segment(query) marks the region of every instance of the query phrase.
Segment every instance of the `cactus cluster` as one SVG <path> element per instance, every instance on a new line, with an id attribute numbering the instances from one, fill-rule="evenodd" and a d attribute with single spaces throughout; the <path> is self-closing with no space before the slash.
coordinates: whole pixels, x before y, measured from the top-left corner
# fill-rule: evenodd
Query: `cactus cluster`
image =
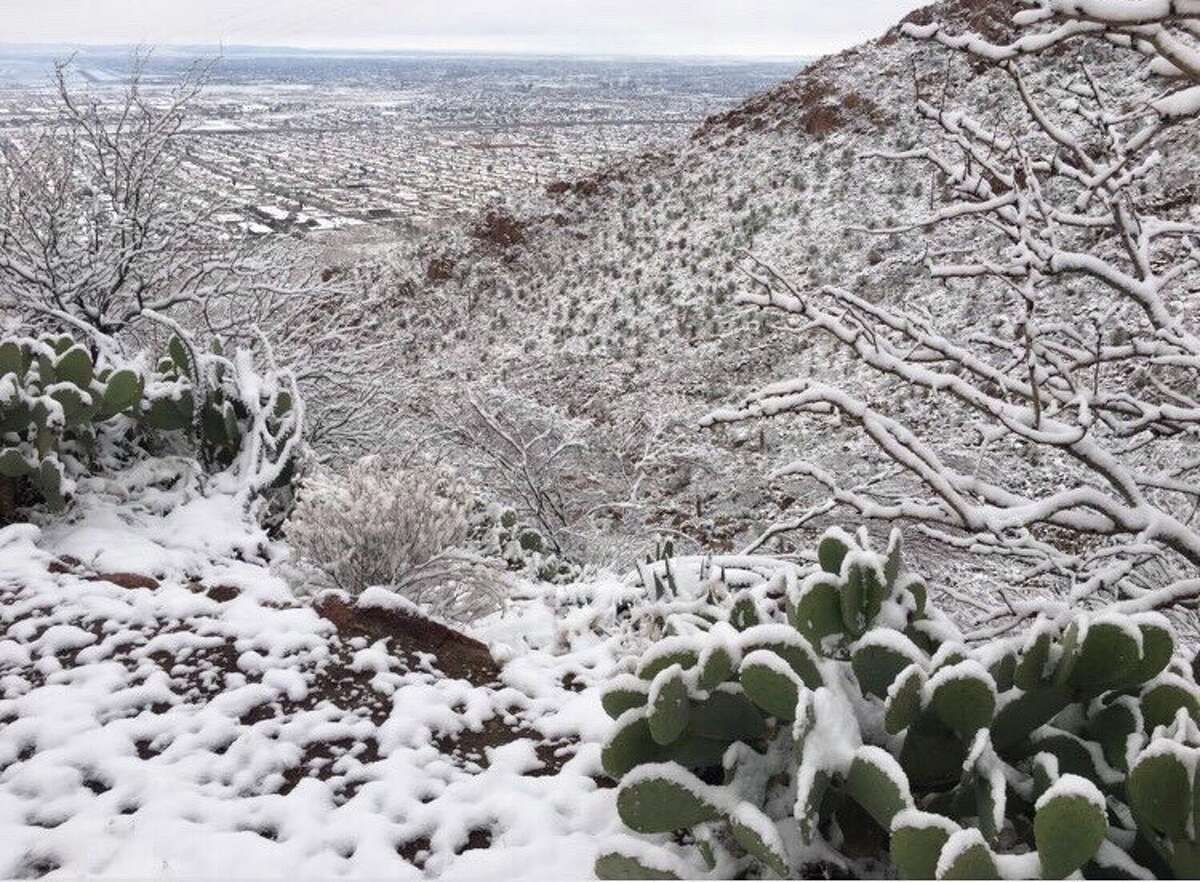
<path id="1" fill-rule="evenodd" d="M 29 481 L 53 511 L 63 508 L 73 485 L 71 474 L 78 467 L 86 467 L 96 456 L 98 431 L 117 416 L 136 416 L 144 393 L 142 376 L 130 369 L 97 368 L 89 351 L 68 336 L 33 338 L 8 338 L 0 341 L 0 482 Z"/>
<path id="2" fill-rule="evenodd" d="M 579 579 L 581 568 L 553 550 L 551 543 L 536 527 L 524 522 L 512 507 L 478 501 L 470 517 L 469 532 L 472 545 L 487 557 L 503 559 L 509 571 L 522 574 L 529 578 L 554 584 L 569 584 Z"/>
<path id="3" fill-rule="evenodd" d="M 969 647 L 951 622 L 930 605 L 925 582 L 905 569 L 898 532 L 882 553 L 871 550 L 866 535 L 833 530 L 819 543 L 819 570 L 775 593 L 743 590 L 696 616 L 672 622 L 672 631 L 604 690 L 600 700 L 616 724 L 601 754 L 604 773 L 619 781 L 617 808 L 626 826 L 641 834 L 662 834 L 659 847 L 694 842 L 694 876 L 791 876 L 816 857 L 837 861 L 866 853 L 890 862 L 902 878 L 1062 878 L 1080 871 L 1087 877 L 1200 876 L 1200 694 L 1190 667 L 1177 656 L 1173 629 L 1162 615 L 1081 613 L 1068 622 L 1039 619 L 1025 635 Z M 595 868 L 601 878 L 661 878 L 668 861 L 646 860 L 650 843 L 604 851 Z"/>
<path id="4" fill-rule="evenodd" d="M 151 372 L 138 365 L 113 365 L 94 359 L 89 349 L 69 335 L 38 337 L 11 337 L 0 340 L 0 517 L 6 517 L 22 483 L 27 483 L 53 512 L 61 510 L 69 501 L 76 477 L 89 472 L 96 463 L 99 440 L 106 435 L 126 437 L 131 433 L 180 433 L 197 447 L 205 461 L 220 468 L 231 464 L 242 447 L 249 412 L 227 389 L 237 385 L 225 381 L 230 362 L 222 357 L 216 344 L 204 378 L 190 345 L 177 335 L 170 338 L 166 354 Z M 272 427 L 289 415 L 293 404 L 290 393 L 280 390 L 271 399 Z"/>

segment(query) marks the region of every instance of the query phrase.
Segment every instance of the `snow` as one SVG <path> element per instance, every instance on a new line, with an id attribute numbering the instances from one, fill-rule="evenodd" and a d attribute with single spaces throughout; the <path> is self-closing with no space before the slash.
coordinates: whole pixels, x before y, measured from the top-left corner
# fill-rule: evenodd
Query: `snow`
<path id="1" fill-rule="evenodd" d="M 1159 99 L 1152 103 L 1156 110 L 1165 117 L 1179 119 L 1193 117 L 1200 113 L 1200 86 L 1192 86 L 1192 87 L 1180 90 L 1167 97 Z"/>
<path id="2" fill-rule="evenodd" d="M 1128 878 L 1149 880 L 1155 878 L 1153 873 L 1135 862 L 1123 848 L 1105 839 L 1100 845 L 1093 859 L 1097 865 L 1103 868 L 1111 868 Z M 1133 847 L 1130 842 L 1128 847 Z"/>
<path id="3" fill-rule="evenodd" d="M 892 833 L 900 828 L 921 829 L 939 829 L 951 836 L 962 828 L 951 819 L 943 815 L 927 812 L 912 808 L 900 810 L 893 818 L 891 826 Z"/>
<path id="4" fill-rule="evenodd" d="M 897 759 L 885 750 L 879 747 L 871 745 L 862 745 L 855 753 L 855 758 L 862 758 L 879 771 L 885 775 L 901 795 L 909 809 L 913 808 L 913 802 L 907 777 Z"/>
<path id="5" fill-rule="evenodd" d="M 881 627 L 868 632 L 854 644 L 852 652 L 867 646 L 876 647 L 887 649 L 907 659 L 912 663 L 923 668 L 929 664 L 929 659 L 913 642 L 900 631 Z"/>
<path id="6" fill-rule="evenodd" d="M 24 871 L 33 858 L 61 862 L 65 875 L 576 877 L 590 872 L 590 857 L 617 842 L 676 872 L 687 867 L 661 848 L 625 837 L 614 820 L 612 794 L 595 786 L 599 746 L 612 728 L 594 689 L 564 689 L 565 674 L 587 688 L 628 678 L 632 661 L 621 659 L 647 639 L 614 619 L 615 600 L 637 595 L 608 577 L 584 588 L 533 587 L 474 631 L 504 665 L 497 682 L 482 685 L 442 677 L 433 654 L 399 662 L 386 639 L 340 639 L 278 567 L 287 553 L 245 519 L 240 503 L 223 495 L 192 494 L 183 501 L 146 467 L 143 480 L 115 486 L 88 480 L 71 520 L 0 531 L 0 585 L 21 585 L 0 643 L 0 875 Z M 904 424 L 882 419 L 871 406 L 889 386 L 868 386 L 861 396 L 840 388 L 859 379 L 837 371 L 836 385 L 796 382 L 775 385 L 754 404 L 763 414 L 793 406 L 840 409 L 845 423 L 861 416 L 865 433 L 799 432 L 800 444 L 782 429 L 752 462 L 766 471 L 778 459 L 776 448 L 811 453 L 830 469 L 784 468 L 869 515 L 911 516 L 927 529 L 914 560 L 964 523 L 986 542 L 973 563 L 1032 519 L 1111 534 L 1110 501 L 1090 483 L 1050 466 L 1035 482 L 1004 471 L 1009 462 L 995 442 L 984 457 L 958 443 L 965 424 L 945 408 L 946 392 L 973 393 L 905 342 L 897 359 L 878 314 L 851 296 L 836 296 L 834 321 L 825 313 L 812 323 L 873 349 L 873 365 L 893 368 L 927 397 Z M 862 114 L 824 143 L 774 130 L 798 113 L 767 115 L 733 137 L 718 126 L 676 156 L 636 171 L 628 195 L 650 175 L 668 214 L 694 224 L 689 240 L 706 243 L 733 218 L 722 207 L 734 196 L 785 207 L 786 179 L 776 169 L 806 169 L 881 139 Z M 561 239 L 537 240 L 564 286 L 599 304 L 611 287 L 613 320 L 668 327 L 677 298 L 669 285 L 661 306 L 650 295 L 632 309 L 610 282 L 605 260 L 679 288 L 716 276 L 725 250 L 697 259 L 700 246 L 680 243 L 677 271 L 657 229 L 647 239 L 654 258 L 644 264 L 610 238 L 618 215 L 661 220 L 634 198 L 607 212 L 599 202 L 553 215 L 566 228 Z M 675 408 L 690 421 L 722 389 L 735 389 L 771 370 L 828 371 L 829 348 L 811 346 L 798 355 L 728 327 L 714 343 L 661 334 L 658 356 L 645 371 L 626 366 L 544 387 L 547 397 L 600 390 L 620 399 L 612 374 L 630 369 L 637 395 L 632 411 L 655 410 L 646 389 L 670 388 L 676 371 L 700 391 Z M 843 221 L 886 211 L 884 193 L 861 187 L 862 169 L 832 171 L 835 185 L 852 188 L 837 200 L 828 185 L 805 194 L 802 217 L 813 226 L 798 236 L 795 223 L 776 226 L 745 245 L 766 257 L 781 259 L 781 271 L 804 273 L 794 241 L 828 249 L 811 263 L 841 273 Z M 1110 551 L 1153 560 L 1154 537 L 1192 532 L 1147 510 L 1152 502 L 1118 522 L 1120 540 L 1145 536 L 1147 551 L 1101 542 L 1097 556 L 1055 554 L 1034 544 L 1009 549 L 1047 563 L 1046 578 L 1011 594 L 1016 625 L 1036 615 L 1030 636 L 1064 621 L 1065 602 L 1035 596 L 1041 583 L 1078 574 L 1079 601 L 1097 601 L 1108 571 L 1090 569 Z M 803 690 L 794 733 L 804 736 L 800 794 L 818 771 L 844 770 L 861 742 L 858 707 L 836 678 L 828 689 Z M 794 597 L 798 580 L 812 569 L 745 554 L 739 557 L 692 556 L 673 565 L 683 603 L 661 608 L 694 627 L 685 604 L 703 597 L 716 567 L 757 601 L 768 595 Z M 1063 442 L 1079 426 L 1096 426 L 1101 399 L 1072 388 L 1072 398 L 1051 405 L 1044 425 L 1033 424 L 1025 405 L 1000 410 L 1027 437 Z M 860 491 L 868 465 L 858 434 L 887 444 L 911 470 L 932 464 L 937 493 L 921 497 L 900 484 Z M 874 96 L 884 82 L 872 72 L 901 68 L 912 48 L 882 45 L 825 65 L 834 92 L 848 82 Z M 932 580 L 978 627 L 972 637 L 1012 632 L 1014 620 L 985 603 L 974 572 Z M 522 365 L 533 386 L 548 373 L 527 352 L 514 358 L 501 351 L 525 331 L 549 335 L 548 317 L 533 305 L 544 291 L 509 312 L 523 323 L 489 349 L 498 363 Z M 931 285 L 885 284 L 888 265 L 912 254 L 885 257 L 884 268 L 861 277 L 876 290 L 903 290 L 916 315 L 936 317 L 961 298 L 930 294 Z M 720 622 L 706 638 L 680 637 L 656 642 L 649 657 L 723 641 L 737 662 L 763 635 L 737 637 Z M 440 741 L 484 736 L 499 721 L 531 734 L 478 755 L 453 757 Z M 307 706 L 322 686 L 313 672 L 342 662 L 356 677 L 353 700 Z M 695 458 L 712 460 L 712 476 L 698 476 L 696 507 L 713 486 L 725 491 L 735 461 L 741 475 L 746 457 L 731 457 L 718 444 Z M 280 784 L 316 748 L 349 741 L 346 751 L 328 759 L 337 775 L 307 777 L 283 793 Z M 1134 591 L 1124 601 L 1127 611 L 1194 594 L 1196 581 L 1139 594 L 1133 579 L 1113 577 Z M 1164 115 L 1200 111 L 1198 89 L 1185 89 L 1157 102 Z M 431 359 L 437 371 L 458 377 L 477 341 Z M 1056 255 L 1048 268 L 1106 274 L 1088 255 Z M 979 671 L 916 657 L 929 670 L 941 668 L 928 689 Z M 1083 487 L 1046 498 L 1020 498 L 1003 491 L 1017 485 Z M 411 611 L 394 593 L 369 590 L 360 602 L 382 610 Z M 886 200 L 900 213 L 925 200 L 900 190 L 909 184 L 899 174 Z M 502 288 L 530 279 L 476 264 L 470 272 Z M 572 754 L 560 772 L 535 778 L 548 747 Z M 126 572 L 154 577 L 158 588 L 123 588 L 104 577 Z M 1004 876 L 1034 876 L 1028 856 L 999 856 Z M 474 827 L 493 830 L 493 848 L 458 852 Z M 938 452 L 900 431 L 937 425 Z M 425 837 L 421 868 L 394 852 Z M 748 770 L 756 760 L 749 748 L 731 747 L 727 760 Z M 963 640 L 946 618 L 917 625 Z M 969 759 L 987 764 L 986 730 L 979 734 Z M 776 512 L 750 503 L 738 527 Z M 66 555 L 81 561 L 65 573 L 50 572 L 55 559 Z M 1024 401 L 1009 379 L 999 384 L 1004 402 Z M 706 526 L 681 517 L 681 533 L 703 536 Z M 981 84 L 964 82 L 966 100 L 989 96 Z M 1060 422 L 1055 407 L 1079 412 L 1079 426 Z M 215 601 L 205 589 L 237 589 L 233 600 Z M 1071 452 L 1100 456 L 1091 435 Z M 968 130 L 966 114 L 947 114 L 947 124 Z M 884 604 L 888 623 L 904 623 L 894 604 Z M 1114 3 L 1088 3 L 1088 9 L 1113 15 Z M 1000 196 L 989 204 L 1001 212 L 1017 197 Z M 989 658 L 1006 644 L 998 640 L 977 658 Z M 1027 327 L 1052 334 L 1048 320 Z"/>
<path id="7" fill-rule="evenodd" d="M 42 859 L 69 876 L 232 878 L 334 877 L 551 879 L 589 877 L 595 857 L 622 834 L 612 790 L 597 787 L 600 747 L 612 727 L 594 688 L 578 693 L 561 685 L 567 670 L 590 686 L 607 683 L 628 651 L 617 636 L 598 636 L 590 627 L 546 639 L 558 589 L 528 587 L 526 601 L 476 627 L 477 637 L 500 636 L 513 652 L 497 683 L 480 686 L 434 673 L 432 655 L 419 664 L 404 664 L 381 639 L 340 642 L 333 627 L 271 570 L 271 560 L 287 557 L 228 496 L 201 496 L 185 481 L 170 492 L 130 479 L 115 487 L 91 481 L 68 520 L 0 529 L 0 584 L 14 587 L 1 614 L 7 628 L 0 645 L 0 877 L 17 876 Z M 322 688 L 317 673 L 340 659 L 363 677 L 344 700 L 313 700 Z M 502 723 L 523 733 L 472 754 L 450 752 L 458 739 L 483 736 Z M 124 588 L 105 579 L 116 572 L 154 576 L 158 588 Z M 490 830 L 491 847 L 463 850 L 473 830 Z M 214 601 L 205 590 L 220 585 L 238 591 L 230 600 Z M 541 774 L 549 750 L 563 766 L 554 776 Z M 81 564 L 51 573 L 50 564 L 68 554 Z M 393 596 L 375 593 L 367 601 L 399 608 Z"/>
<path id="8" fill-rule="evenodd" d="M 995 696 L 997 691 L 995 682 L 988 671 L 977 661 L 973 659 L 968 659 L 956 664 L 943 667 L 935 672 L 925 684 L 923 704 L 928 704 L 933 695 L 945 684 L 959 681 L 972 680 L 983 683 Z"/>
<path id="9" fill-rule="evenodd" d="M 1074 774 L 1067 774 L 1060 777 L 1040 796 L 1035 805 L 1035 810 L 1040 810 L 1049 802 L 1059 797 L 1083 799 L 1095 806 L 1102 813 L 1106 813 L 1106 801 L 1102 793 L 1092 781 Z"/>
<path id="10" fill-rule="evenodd" d="M 937 863 L 936 872 L 936 877 L 940 879 L 944 878 L 954 864 L 962 855 L 973 847 L 980 846 L 989 851 L 986 841 L 980 831 L 975 828 L 965 828 L 953 832 L 943 847 Z"/>

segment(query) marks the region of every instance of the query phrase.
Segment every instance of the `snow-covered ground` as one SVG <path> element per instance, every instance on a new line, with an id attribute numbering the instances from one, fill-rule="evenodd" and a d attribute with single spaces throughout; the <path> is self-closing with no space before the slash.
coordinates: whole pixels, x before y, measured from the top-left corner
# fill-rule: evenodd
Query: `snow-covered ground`
<path id="1" fill-rule="evenodd" d="M 0 877 L 57 876 L 238 878 L 333 877 L 550 879 L 590 877 L 597 850 L 620 831 L 613 794 L 600 772 L 599 750 L 610 724 L 591 685 L 611 677 L 622 653 L 620 630 L 597 626 L 613 614 L 616 582 L 552 589 L 527 586 L 505 612 L 479 624 L 473 635 L 489 644 L 490 654 L 469 641 L 410 633 L 421 621 L 384 591 L 369 592 L 354 608 L 339 598 L 302 597 L 271 568 L 288 553 L 246 519 L 229 498 L 160 488 L 162 475 L 131 473 L 119 483 L 93 481 L 66 522 L 42 526 L 17 523 L 0 534 Z M 422 639 L 438 653 L 421 652 Z"/>

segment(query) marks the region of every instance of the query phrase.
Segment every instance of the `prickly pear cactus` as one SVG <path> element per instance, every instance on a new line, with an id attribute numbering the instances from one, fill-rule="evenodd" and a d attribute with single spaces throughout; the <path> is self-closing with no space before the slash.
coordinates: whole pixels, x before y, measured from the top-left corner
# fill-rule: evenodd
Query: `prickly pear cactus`
<path id="1" fill-rule="evenodd" d="M 820 541 L 817 570 L 775 592 L 728 591 L 724 602 L 693 610 L 601 694 L 602 705 L 616 722 L 600 757 L 605 773 L 618 781 L 617 810 L 627 827 L 651 841 L 605 849 L 595 865 L 600 878 L 669 878 L 683 875 L 714 878 L 791 877 L 816 860 L 850 865 L 846 854 L 872 854 L 904 878 L 1022 878 L 1196 876 L 1200 869 L 1200 693 L 1165 617 L 1152 613 L 1124 616 L 1082 613 L 1067 622 L 1039 620 L 1022 637 L 973 647 L 930 602 L 925 582 L 905 569 L 898 533 L 881 553 L 871 549 L 866 537 L 834 529 Z"/>
<path id="2" fill-rule="evenodd" d="M 97 369 L 88 350 L 69 337 L 9 338 L 0 341 L 0 482 L 7 482 L 11 492 L 18 482 L 28 481 L 52 511 L 62 509 L 71 495 L 74 484 L 73 475 L 88 467 L 96 455 L 98 433 L 106 423 L 118 417 L 133 415 L 142 397 L 142 378 L 132 370 Z"/>
<path id="3" fill-rule="evenodd" d="M 27 483 L 53 512 L 63 509 L 73 493 L 75 479 L 95 468 L 101 443 L 175 434 L 209 465 L 226 469 L 244 448 L 244 436 L 253 428 L 261 444 L 281 448 L 298 429 L 292 393 L 278 387 L 263 393 L 264 382 L 242 383 L 227 374 L 236 364 L 216 352 L 201 359 L 179 336 L 172 337 L 155 371 L 95 362 L 88 348 L 68 335 L 0 338 L 0 522 L 10 518 L 19 487 Z M 254 418 L 244 402 L 245 386 L 260 396 Z"/>

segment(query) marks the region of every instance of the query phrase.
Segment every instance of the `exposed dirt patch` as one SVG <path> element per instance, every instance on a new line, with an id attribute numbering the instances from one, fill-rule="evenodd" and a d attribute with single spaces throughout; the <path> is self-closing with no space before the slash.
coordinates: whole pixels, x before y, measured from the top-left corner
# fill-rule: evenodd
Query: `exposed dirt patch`
<path id="1" fill-rule="evenodd" d="M 472 228 L 471 235 L 501 251 L 526 243 L 526 224 L 516 218 L 506 210 L 498 208 L 488 209 L 483 218 Z"/>
<path id="2" fill-rule="evenodd" d="M 818 63 L 797 77 L 750 99 L 738 107 L 708 118 L 692 137 L 699 141 L 722 130 L 759 130 L 769 127 L 797 128 L 810 136 L 819 138 L 859 121 L 866 121 L 880 128 L 886 121 L 883 111 L 872 99 L 853 91 L 843 92 L 830 80 L 820 75 L 822 64 Z"/>
<path id="3" fill-rule="evenodd" d="M 159 582 L 154 578 L 140 574 L 132 573 L 98 573 L 84 576 L 85 580 L 108 582 L 130 590 L 139 589 L 156 590 L 159 586 Z"/>
<path id="4" fill-rule="evenodd" d="M 575 693 L 580 693 L 584 691 L 588 688 L 586 683 L 578 677 L 574 671 L 567 671 L 560 680 L 563 688 Z"/>
<path id="5" fill-rule="evenodd" d="M 490 685 L 498 679 L 500 670 L 486 645 L 429 619 L 397 610 L 351 605 L 336 597 L 325 597 L 316 604 L 316 610 L 335 625 L 343 637 L 364 636 L 374 639 L 389 638 L 391 650 L 415 659 L 418 653 L 436 656 L 439 670 L 451 678 L 466 680 L 476 686 Z"/>
<path id="6" fill-rule="evenodd" d="M 453 279 L 456 263 L 451 257 L 444 255 L 432 258 L 428 263 L 426 269 L 426 278 L 430 283 L 439 284 Z"/>
<path id="7" fill-rule="evenodd" d="M 546 777 L 556 775 L 562 768 L 575 754 L 578 744 L 577 740 L 561 740 L 557 741 L 544 741 L 535 746 L 535 753 L 542 764 L 541 768 L 525 773 L 530 777 Z"/>
<path id="8" fill-rule="evenodd" d="M 208 586 L 204 592 L 209 598 L 219 603 L 224 603 L 232 600 L 236 598 L 240 595 L 240 590 L 236 587 L 225 585 Z"/>
<path id="9" fill-rule="evenodd" d="M 15 878 L 20 879 L 34 879 L 41 878 L 50 874 L 61 868 L 61 864 L 56 859 L 49 857 L 32 857 L 17 870 Z"/>
<path id="10" fill-rule="evenodd" d="M 419 869 L 424 869 L 425 859 L 432 847 L 431 839 L 427 836 L 421 836 L 397 845 L 396 851 L 403 859 Z"/>
<path id="11" fill-rule="evenodd" d="M 923 25 L 938 22 L 958 32 L 969 32 L 977 34 L 992 42 L 1007 43 L 1016 37 L 1018 29 L 1013 22 L 1014 5 L 1006 0 L 943 0 L 912 12 L 902 20 L 901 25 L 908 23 Z M 901 26 L 890 30 L 884 41 L 893 42 L 901 37 Z"/>
<path id="12" fill-rule="evenodd" d="M 456 854 L 461 854 L 470 850 L 485 849 L 490 847 L 494 838 L 492 830 L 488 828 L 476 828 L 471 830 L 465 843 L 456 850 Z"/>
<path id="13" fill-rule="evenodd" d="M 47 568 L 50 573 L 57 574 L 65 574 L 75 572 L 81 565 L 81 561 L 71 556 L 63 556 L 49 563 Z"/>
<path id="14" fill-rule="evenodd" d="M 361 766 L 367 766 L 381 759 L 375 739 L 355 742 L 347 739 L 332 741 L 314 741 L 307 745 L 303 755 L 298 763 L 284 772 L 284 782 L 277 793 L 287 796 L 305 777 L 333 783 L 336 800 L 343 802 L 352 798 L 370 777 L 362 774 L 355 775 L 340 767 L 339 761 L 349 757 Z"/>

